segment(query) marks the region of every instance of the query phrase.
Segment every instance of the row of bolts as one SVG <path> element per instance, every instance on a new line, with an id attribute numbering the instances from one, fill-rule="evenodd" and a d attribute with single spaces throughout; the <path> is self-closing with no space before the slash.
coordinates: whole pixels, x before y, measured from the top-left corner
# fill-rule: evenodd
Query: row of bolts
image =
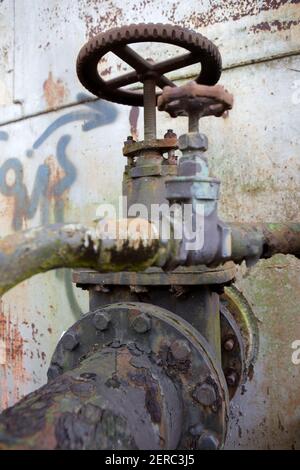
<path id="1" fill-rule="evenodd" d="M 183 360 L 189 356 L 190 349 L 186 341 L 179 340 L 174 342 L 171 347 L 171 351 L 175 359 Z M 151 329 L 151 320 L 149 316 L 142 313 L 135 318 L 132 323 L 132 326 L 135 331 L 140 334 L 145 333 Z M 103 331 L 107 330 L 111 321 L 110 317 L 108 313 L 100 310 L 101 311 L 96 312 L 93 318 L 93 323 L 96 329 Z M 65 334 L 62 340 L 65 348 L 69 350 L 74 350 L 79 344 L 79 340 L 78 335 L 74 332 L 70 331 Z M 235 371 L 229 371 L 226 375 L 226 381 L 229 386 L 233 386 L 236 384 L 237 378 Z M 233 350 L 235 346 L 235 340 L 231 337 L 225 339 L 223 346 L 224 349 L 229 352 Z"/>

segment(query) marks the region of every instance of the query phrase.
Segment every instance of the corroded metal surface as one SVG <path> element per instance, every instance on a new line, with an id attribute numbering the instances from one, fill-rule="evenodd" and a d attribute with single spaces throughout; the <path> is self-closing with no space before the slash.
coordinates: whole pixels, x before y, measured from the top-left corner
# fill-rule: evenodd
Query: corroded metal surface
<path id="1" fill-rule="evenodd" d="M 277 255 L 269 259 L 260 261 L 249 271 L 241 271 L 237 280 L 237 285 L 249 302 L 256 317 L 259 330 L 260 342 L 259 352 L 250 379 L 237 393 L 231 404 L 231 413 L 232 419 L 229 427 L 226 448 L 233 449 L 300 449 L 299 421 L 300 417 L 299 392 L 299 364 L 293 363 L 292 358 L 293 350 L 292 345 L 295 340 L 300 338 L 299 308 L 300 300 L 300 261 L 292 256 Z"/>
<path id="2" fill-rule="evenodd" d="M 158 109 L 169 113 L 171 117 L 184 116 L 196 114 L 197 118 L 213 115 L 219 117 L 232 108 L 233 104 L 233 95 L 228 92 L 222 85 L 207 86 L 207 85 L 200 85 L 193 81 L 192 81 L 183 86 L 174 88 L 166 86 L 158 99 Z"/>
<path id="3" fill-rule="evenodd" d="M 228 387 L 229 396 L 231 400 L 240 386 L 247 377 L 248 376 L 244 373 L 245 355 L 245 349 L 243 339 L 239 329 L 239 325 L 235 321 L 229 310 L 222 302 L 220 305 L 221 337 L 222 359 L 222 366 Z"/>
<path id="4" fill-rule="evenodd" d="M 2 123 L 27 116 L 25 120 L 2 127 L 0 133 L 1 157 L 1 235 L 50 221 L 81 221 L 86 224 L 93 218 L 99 201 L 116 202 L 121 189 L 122 159 L 119 148 L 132 127 L 136 135 L 142 135 L 142 114 L 135 108 L 128 110 L 98 101 L 95 107 L 84 105 L 59 110 L 58 108 L 90 99 L 74 79 L 74 64 L 79 47 L 87 38 L 108 28 L 135 21 L 163 21 L 194 28 L 216 42 L 224 57 L 223 82 L 227 88 L 235 91 L 236 105 L 227 118 L 208 122 L 202 121 L 201 130 L 208 134 L 210 141 L 209 150 L 215 175 L 222 178 L 221 209 L 224 219 L 254 223 L 266 220 L 295 221 L 299 212 L 298 167 L 300 113 L 297 86 L 299 78 L 299 4 L 295 1 L 265 1 L 176 3 L 169 9 L 164 9 L 161 2 L 128 1 L 125 9 L 123 0 L 96 2 L 83 0 L 58 2 L 49 0 L 46 5 L 29 0 L 25 3 L 5 0 L 1 3 L 0 22 L 6 33 L 1 36 L 1 94 L 0 119 Z M 6 407 L 45 381 L 45 368 L 60 335 L 87 307 L 87 296 L 72 287 L 68 273 L 52 273 L 30 279 L 3 297 L 1 304 L 0 368 L 2 387 L 0 391 L 1 407 Z M 247 401 L 242 417 L 232 408 L 245 432 L 236 427 L 236 441 L 244 448 L 251 446 L 290 447 L 300 442 L 294 423 L 297 416 L 299 380 L 298 367 L 291 365 L 288 344 L 297 337 L 297 285 L 299 261 L 283 257 L 280 268 L 271 260 L 254 268 L 256 279 L 267 279 L 259 309 L 265 318 L 259 327 L 266 350 L 261 355 L 265 363 L 274 363 L 277 359 L 273 332 L 277 333 L 277 322 L 268 323 L 271 313 L 281 320 L 281 346 L 285 353 L 276 369 L 276 384 L 269 394 L 267 381 L 251 382 L 252 398 Z M 121 61 L 117 60 L 111 66 L 103 59 L 100 75 L 109 80 L 120 73 Z M 256 294 L 251 295 L 252 277 L 244 278 L 243 289 L 254 305 Z M 271 410 L 283 404 L 287 412 L 279 420 L 271 418 Z M 166 131 L 170 126 L 170 118 L 158 115 L 158 127 Z M 149 50 L 145 51 L 145 57 L 161 58 L 165 51 Z M 293 290 L 284 287 L 281 277 L 282 273 L 289 277 Z M 177 122 L 175 131 L 179 134 L 185 131 L 186 122 Z M 287 331 L 286 317 L 294 331 Z M 189 78 L 197 73 L 186 71 Z M 107 162 L 114 171 L 107 172 Z M 47 114 L 29 117 L 42 111 Z M 105 152 L 100 141 L 107 143 Z M 267 396 L 267 409 L 262 405 Z"/>
<path id="5" fill-rule="evenodd" d="M 110 342 L 116 347 L 125 343 L 135 343 L 137 348 L 150 354 L 156 364 L 161 365 L 180 391 L 183 407 L 180 437 L 178 448 L 197 448 L 197 441 L 203 429 L 218 441 L 217 447 L 221 446 L 226 434 L 227 394 L 226 384 L 217 358 L 210 345 L 198 331 L 171 311 L 146 303 L 136 302 L 124 303 L 111 303 L 86 315 L 76 324 L 71 327 L 66 334 L 76 335 L 78 339 L 78 344 L 73 350 L 66 350 L 63 337 L 57 347 L 51 362 L 51 367 L 56 367 L 55 374 L 62 373 L 75 365 L 95 347 L 95 343 L 101 347 Z M 198 395 L 198 390 L 204 385 L 209 384 L 214 390 L 214 397 L 210 403 L 203 402 Z M 98 317 L 104 314 L 108 317 L 109 323 L 99 325 Z M 194 392 L 198 396 L 193 399 Z M 194 430 L 198 426 L 199 431 Z"/>
<path id="6" fill-rule="evenodd" d="M 77 102 L 80 89 L 73 81 L 74 65 L 78 51 L 85 40 L 107 29 L 126 24 L 151 21 L 174 24 L 193 29 L 205 35 L 221 47 L 226 67 L 243 63 L 250 63 L 254 60 L 260 61 L 273 57 L 299 52 L 299 5 L 297 0 L 255 1 L 248 0 L 241 3 L 230 0 L 216 4 L 212 2 L 199 2 L 195 4 L 176 0 L 167 9 L 160 0 L 147 1 L 139 0 L 130 0 L 125 6 L 122 0 L 107 0 L 100 3 L 89 0 L 67 0 L 60 4 L 53 0 L 49 1 L 47 6 L 28 0 L 26 9 L 21 2 L 16 2 L 15 13 L 10 0 L 5 0 L 8 12 L 4 12 L 5 20 L 16 25 L 15 44 L 15 73 L 14 96 L 10 101 L 8 118 L 18 117 Z M 118 68 L 124 64 L 118 58 L 110 65 L 104 57 L 102 64 L 101 76 L 106 79 L 112 78 L 119 73 Z M 146 51 L 148 57 L 161 58 L 165 55 L 160 49 Z M 5 68 L 5 82 L 11 77 L 10 66 Z M 9 62 L 13 65 L 13 52 L 11 47 L 11 52 L 6 52 Z M 68 48 L 68 54 L 60 58 L 60 53 L 63 48 Z M 10 44 L 7 36 L 4 43 L 6 47 Z M 36 26 L 28 30 L 28 23 Z M 29 62 L 28 50 L 32 51 Z"/>
<path id="7" fill-rule="evenodd" d="M 236 262 L 240 263 L 242 259 L 247 259 L 251 262 L 255 262 L 260 258 L 267 258 L 277 253 L 288 254 L 293 254 L 298 257 L 300 256 L 300 223 L 280 223 L 242 224 L 230 224 L 232 232 L 232 259 Z"/>
<path id="8" fill-rule="evenodd" d="M 118 278 L 113 275 L 113 271 L 121 271 L 120 276 L 126 277 L 122 270 L 142 271 L 152 266 L 175 267 L 179 264 L 190 264 L 184 240 L 172 240 L 164 241 L 158 237 L 156 227 L 152 224 L 143 219 L 134 219 L 135 223 L 132 234 L 130 226 L 130 219 L 120 219 L 117 223 L 118 238 L 109 237 L 107 229 L 102 235 L 101 228 L 96 231 L 80 225 L 66 224 L 39 227 L 7 236 L 0 241 L 1 272 L 0 283 L 0 291 L 1 295 L 22 281 L 38 273 L 46 272 L 59 267 L 80 267 L 95 268 L 100 272 L 111 271 L 109 283 L 116 282 Z M 240 263 L 244 260 L 257 261 L 261 258 L 267 258 L 277 253 L 285 253 L 300 256 L 299 223 L 292 224 L 265 224 L 257 225 L 235 224 L 231 241 L 233 249 L 229 256 L 235 261 Z M 194 253 L 193 264 L 209 264 L 221 264 L 223 260 L 222 256 L 211 259 L 210 251 L 206 256 L 205 246 Z M 185 275 L 186 271 L 180 269 L 170 275 L 162 272 L 158 278 L 159 283 L 162 275 L 162 284 L 169 285 L 173 278 L 179 280 L 181 274 Z M 224 276 L 224 270 L 222 267 L 210 273 L 213 284 L 219 284 L 218 275 Z M 232 271 L 229 270 L 229 278 L 222 278 L 222 282 L 232 281 Z M 102 275 L 98 275 L 97 284 L 103 283 Z M 135 272 L 132 279 L 138 279 L 141 275 Z M 135 230 L 137 222 L 139 226 L 138 236 Z M 147 278 L 148 274 L 143 274 L 147 284 Z M 109 225 L 109 219 L 103 226 Z M 127 274 L 127 283 L 131 275 Z M 111 221 L 114 227 L 117 222 Z"/>
<path id="9" fill-rule="evenodd" d="M 82 84 L 92 93 L 107 100 L 133 106 L 144 106 L 147 113 L 145 100 L 148 96 L 145 87 L 143 94 L 132 91 L 124 90 L 124 86 L 140 82 L 144 83 L 144 87 L 148 79 L 153 80 L 154 92 L 156 84 L 162 89 L 166 86 L 176 86 L 163 74 L 200 62 L 202 69 L 194 81 L 212 86 L 218 81 L 222 69 L 221 58 L 218 48 L 206 38 L 194 31 L 169 24 L 139 23 L 112 29 L 98 35 L 93 36 L 80 50 L 77 60 L 77 74 Z M 153 42 L 172 44 L 188 50 L 188 53 L 157 63 L 145 59 L 127 45 L 129 44 Z M 111 80 L 105 80 L 99 75 L 97 65 L 108 52 L 112 52 L 135 70 L 130 73 Z"/>
<path id="10" fill-rule="evenodd" d="M 153 149 L 151 150 L 156 150 L 160 152 L 167 152 L 170 150 L 176 150 L 178 147 L 177 142 L 177 138 L 172 137 L 174 138 L 155 139 L 148 141 L 130 142 L 125 142 L 124 146 L 123 151 L 124 156 L 128 157 L 132 157 L 139 154 L 146 150 Z"/>
<path id="11" fill-rule="evenodd" d="M 79 365 L 25 398 L 14 407 L 4 411 L 0 418 L 0 449 L 132 449 L 147 448 L 151 449 L 176 448 L 180 434 L 182 415 L 181 405 L 175 388 L 171 381 L 158 366 L 150 362 L 148 355 L 131 345 L 117 347 L 112 345 L 94 353 Z"/>
<path id="12" fill-rule="evenodd" d="M 75 270 L 73 273 L 73 281 L 79 284 L 83 287 L 86 284 L 93 284 L 102 286 L 109 285 L 160 285 L 194 285 L 225 284 L 235 278 L 236 269 L 234 263 L 230 262 L 226 262 L 221 266 L 210 269 L 204 266 L 194 267 L 179 267 L 172 271 L 165 271 L 161 268 L 154 267 L 139 273 L 134 272 L 101 273 L 90 270 Z"/>
<path id="13" fill-rule="evenodd" d="M 222 447 L 226 433 L 228 400 L 225 381 L 208 344 L 195 329 L 185 322 L 180 327 L 177 316 L 163 309 L 142 303 L 121 303 L 111 305 L 86 315 L 64 334 L 55 351 L 49 371 L 49 384 L 25 398 L 16 406 L 5 411 L 0 418 L 0 448 L 42 448 L 83 449 L 87 448 L 108 449 L 114 448 L 129 449 L 200 449 Z"/>
<path id="14" fill-rule="evenodd" d="M 139 239 L 136 234 L 132 238 L 129 229 L 127 238 L 109 239 L 102 239 L 100 232 L 97 237 L 96 231 L 80 225 L 68 224 L 61 225 L 45 226 L 14 234 L 6 237 L 0 241 L 1 272 L 0 291 L 1 295 L 18 283 L 35 274 L 61 267 L 97 267 L 102 271 L 117 269 L 128 266 L 134 269 L 142 269 L 154 264 L 160 249 L 159 239 L 151 238 L 148 233 L 144 239 L 141 231 Z M 141 222 L 146 228 L 146 221 Z M 164 250 L 163 243 L 160 247 Z"/>
<path id="15" fill-rule="evenodd" d="M 224 292 L 221 297 L 221 302 L 230 313 L 231 316 L 234 320 L 242 339 L 244 354 L 244 369 L 242 372 L 242 381 L 244 381 L 248 378 L 251 380 L 253 373 L 253 368 L 258 356 L 259 348 L 259 329 L 258 322 L 249 303 L 243 294 L 233 285 L 224 287 Z"/>

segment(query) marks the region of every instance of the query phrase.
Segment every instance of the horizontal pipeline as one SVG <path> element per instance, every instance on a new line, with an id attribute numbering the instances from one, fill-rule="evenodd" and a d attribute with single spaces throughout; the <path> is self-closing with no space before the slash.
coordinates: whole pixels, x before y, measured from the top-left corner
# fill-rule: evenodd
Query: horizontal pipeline
<path id="1" fill-rule="evenodd" d="M 58 268 L 78 268 L 82 267 L 94 269 L 102 272 L 123 271 L 141 271 L 151 266 L 165 267 L 171 265 L 175 268 L 181 240 L 175 240 L 163 241 L 157 238 L 157 233 L 153 224 L 138 218 L 135 225 L 139 224 L 140 228 L 138 238 L 136 230 L 133 235 L 126 232 L 126 237 L 117 239 L 111 239 L 104 235 L 96 234 L 95 230 L 78 224 L 57 224 L 38 227 L 8 235 L 0 240 L 0 296 L 20 282 L 36 274 Z M 267 258 L 277 253 L 290 254 L 300 257 L 300 223 L 283 223 L 239 224 L 233 223 L 227 225 L 231 228 L 232 246 L 232 253 L 230 259 L 238 264 L 244 260 L 256 262 L 259 258 Z M 126 229 L 127 220 L 118 221 L 120 227 Z M 214 265 L 222 262 L 225 260 L 214 260 Z"/>
<path id="2" fill-rule="evenodd" d="M 228 224 L 231 230 L 232 244 L 232 253 L 231 260 L 240 264 L 243 260 L 256 261 L 261 258 L 269 258 L 277 253 L 290 254 L 300 257 L 300 223 L 296 222 L 294 223 L 268 223 L 252 224 L 234 223 Z"/>

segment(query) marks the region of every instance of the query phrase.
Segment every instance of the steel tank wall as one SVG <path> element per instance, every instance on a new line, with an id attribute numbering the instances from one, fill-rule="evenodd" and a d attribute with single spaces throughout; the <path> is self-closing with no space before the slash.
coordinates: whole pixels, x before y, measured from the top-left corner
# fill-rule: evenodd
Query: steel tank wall
<path id="1" fill-rule="evenodd" d="M 300 190 L 299 186 L 300 72 L 300 1 L 203 1 L 199 2 L 156 0 L 66 0 L 62 1 L 4 0 L 0 4 L 0 181 L 0 236 L 45 222 L 70 221 L 90 222 L 95 216 L 98 204 L 102 202 L 118 203 L 124 162 L 121 150 L 123 141 L 130 132 L 142 138 L 142 110 L 97 100 L 82 88 L 76 77 L 75 62 L 80 47 L 91 36 L 112 27 L 137 22 L 166 22 L 192 28 L 204 34 L 219 46 L 223 58 L 224 70 L 221 80 L 235 96 L 235 107 L 225 119 L 203 119 L 200 128 L 209 138 L 209 156 L 213 174 L 222 179 L 220 207 L 223 219 L 246 221 L 299 221 Z M 299 306 L 300 302 L 300 262 L 293 257 L 278 255 L 248 270 L 242 266 L 237 282 L 249 301 L 259 321 L 260 335 L 260 352 L 253 376 L 232 403 L 232 418 L 226 448 L 300 448 L 300 366 L 292 363 L 292 343 L 300 338 Z M 88 308 L 87 295 L 72 285 L 69 271 L 64 270 L 37 276 L 21 284 L 3 297 L 0 312 L 0 404 L 3 409 L 45 382 L 47 368 L 53 349 L 63 331 Z M 158 127 L 161 137 L 170 126 L 179 134 L 187 130 L 184 118 L 173 120 L 161 113 L 158 117 Z M 101 63 L 103 78 L 114 76 L 123 65 L 114 60 Z M 178 82 L 196 73 L 197 66 L 176 74 Z M 161 49 L 150 51 L 154 58 L 161 57 Z"/>

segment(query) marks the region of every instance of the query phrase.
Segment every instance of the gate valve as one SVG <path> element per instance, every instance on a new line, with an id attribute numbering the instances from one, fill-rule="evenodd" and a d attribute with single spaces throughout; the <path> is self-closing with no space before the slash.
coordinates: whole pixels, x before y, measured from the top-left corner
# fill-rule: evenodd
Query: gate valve
<path id="1" fill-rule="evenodd" d="M 231 232 L 229 227 L 220 220 L 218 216 L 219 180 L 210 176 L 207 159 L 204 153 L 208 147 L 207 137 L 199 132 L 199 118 L 206 116 L 212 116 L 220 117 L 233 106 L 233 96 L 221 85 L 210 86 L 199 84 L 195 81 L 191 81 L 180 87 L 165 87 L 158 99 L 158 109 L 169 113 L 170 117 L 188 116 L 188 133 L 180 136 L 178 140 L 178 147 L 183 152 L 179 160 L 177 175 L 170 178 L 166 181 L 166 197 L 170 203 L 191 204 L 192 208 L 192 221 L 193 227 L 201 226 L 196 232 L 202 231 L 204 241 L 200 243 L 198 234 L 187 237 L 193 240 L 192 246 L 202 247 L 191 251 L 187 250 L 187 239 L 183 239 L 182 247 L 177 258 L 185 263 L 191 264 L 195 263 L 212 264 L 229 259 L 231 255 Z M 203 214 L 201 222 L 198 214 Z"/>
<path id="2" fill-rule="evenodd" d="M 179 256 L 179 262 L 195 262 L 204 264 L 226 259 L 231 253 L 228 247 L 229 233 L 219 220 L 217 214 L 217 203 L 219 187 L 219 181 L 208 176 L 207 161 L 198 154 L 207 148 L 206 137 L 198 133 L 198 120 L 201 115 L 220 115 L 232 106 L 232 96 L 220 86 L 215 86 L 221 75 L 221 58 L 218 48 L 211 42 L 200 34 L 190 30 L 176 26 L 159 24 L 140 24 L 115 28 L 94 37 L 81 49 L 77 61 L 77 74 L 82 84 L 95 95 L 110 101 L 133 106 L 144 106 L 144 141 L 138 142 L 129 139 L 124 143 L 123 153 L 128 159 L 128 165 L 125 169 L 123 188 L 129 204 L 138 202 L 147 206 L 166 201 L 191 202 L 194 210 L 195 202 L 202 201 L 204 206 L 205 227 L 204 231 L 205 241 L 203 250 L 191 257 L 185 250 Z M 163 139 L 156 139 L 156 115 L 157 97 L 160 109 L 164 109 L 174 116 L 185 114 L 189 116 L 190 129 L 191 133 L 178 138 L 168 132 Z M 153 42 L 170 44 L 186 49 L 186 53 L 158 62 L 143 57 L 130 46 L 131 44 Z M 112 52 L 135 70 L 105 81 L 99 74 L 98 67 L 99 62 L 108 52 Z M 182 87 L 178 87 L 165 74 L 197 63 L 201 63 L 201 71 L 194 81 Z M 124 87 L 139 82 L 143 83 L 143 92 L 132 90 Z M 180 158 L 178 166 L 174 152 L 178 147 L 187 154 Z M 167 165 L 163 165 L 163 153 L 168 153 Z M 164 91 L 157 92 L 157 87 Z M 187 246 L 184 239 L 182 246 Z"/>

